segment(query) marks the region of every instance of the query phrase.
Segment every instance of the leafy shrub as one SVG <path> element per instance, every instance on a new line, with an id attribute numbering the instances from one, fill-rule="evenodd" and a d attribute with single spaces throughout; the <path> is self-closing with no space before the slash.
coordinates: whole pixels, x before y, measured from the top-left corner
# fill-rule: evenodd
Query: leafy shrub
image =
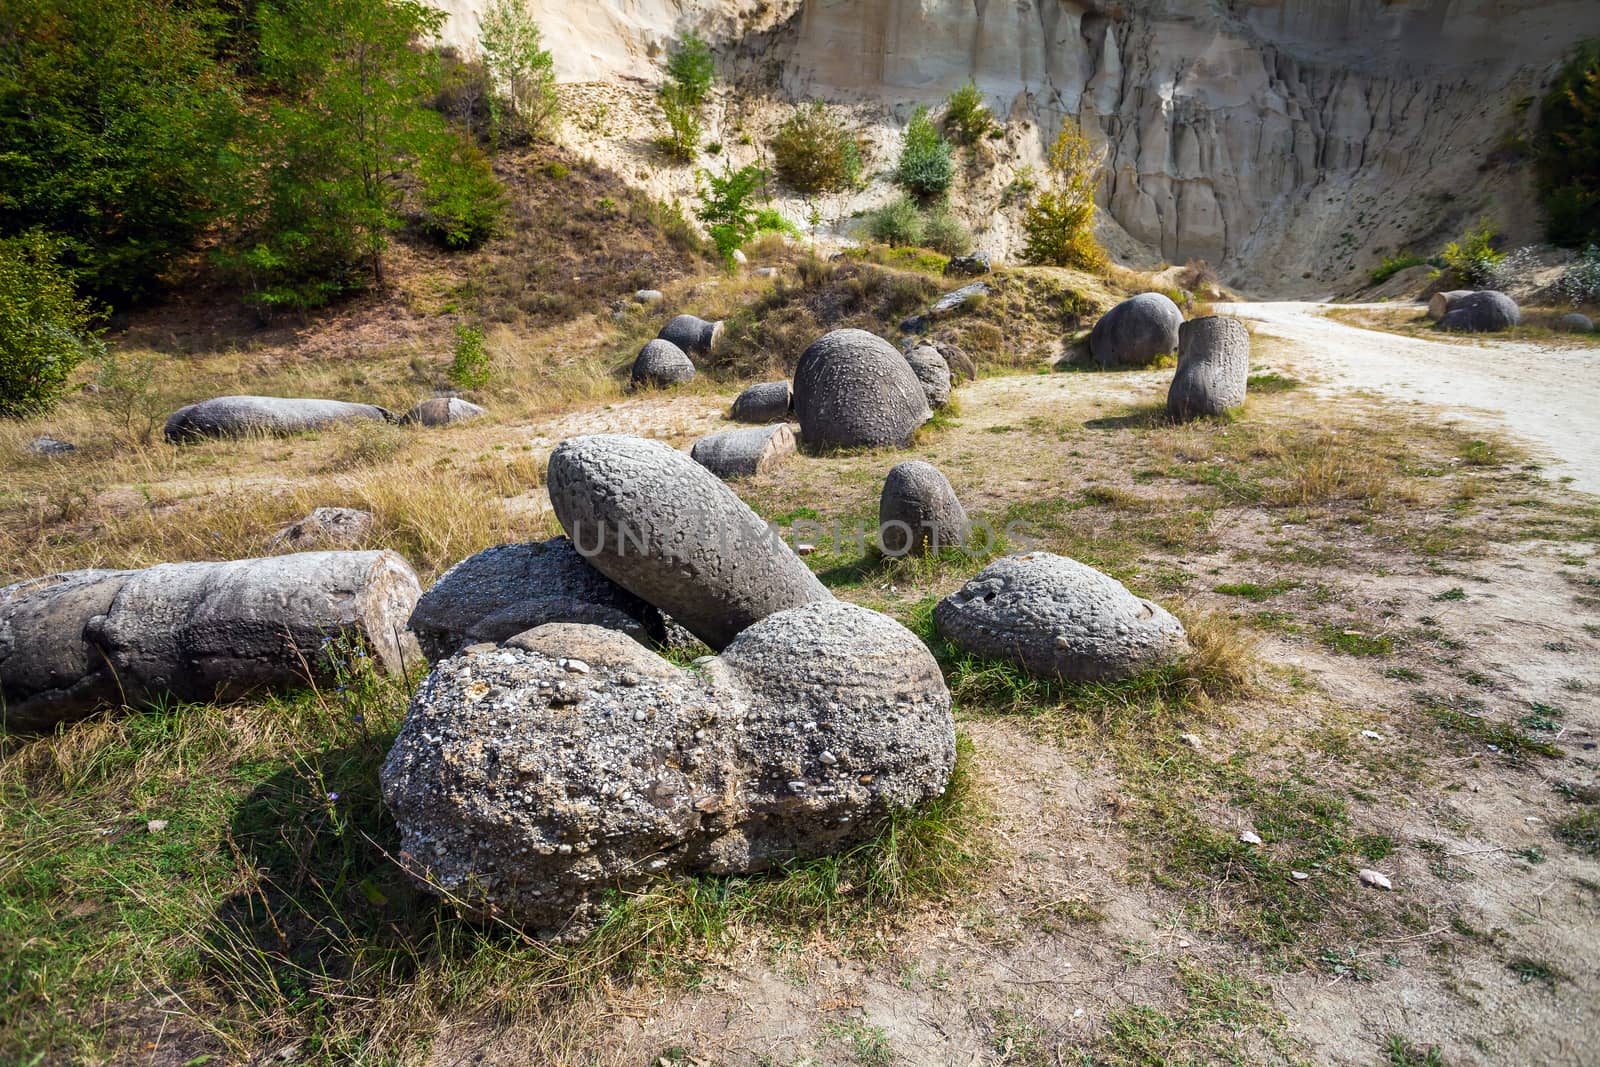
<path id="1" fill-rule="evenodd" d="M 675 82 L 668 82 L 661 87 L 658 94 L 658 102 L 662 110 L 666 126 L 666 134 L 658 140 L 658 145 L 670 158 L 686 163 L 693 159 L 703 132 L 703 126 L 698 106 L 690 102 L 688 94 Z"/>
<path id="2" fill-rule="evenodd" d="M 958 143 L 970 146 L 997 131 L 997 125 L 993 116 L 984 102 L 982 94 L 974 81 L 970 80 L 951 93 L 947 99 L 943 120 L 944 130 Z"/>
<path id="3" fill-rule="evenodd" d="M 1409 251 L 1403 251 L 1391 257 L 1387 256 L 1382 259 L 1379 266 L 1370 271 L 1370 280 L 1373 285 L 1381 284 L 1401 271 L 1426 263 L 1427 258 Z"/>
<path id="4" fill-rule="evenodd" d="M 780 178 L 798 191 L 805 193 L 835 192 L 854 187 L 860 179 L 862 164 L 860 148 L 854 135 L 834 119 L 821 102 L 813 102 L 796 110 L 780 127 L 772 145 L 775 167 Z"/>
<path id="5" fill-rule="evenodd" d="M 1026 262 L 1094 270 L 1103 266 L 1106 257 L 1093 236 L 1094 191 L 1099 179 L 1100 160 L 1077 125 L 1064 123 L 1052 147 L 1048 162 L 1048 185 L 1040 191 L 1027 210 L 1023 222 L 1026 237 L 1023 254 Z"/>
<path id="6" fill-rule="evenodd" d="M 708 172 L 701 172 L 700 207 L 697 214 L 727 266 L 731 269 L 734 263 L 733 254 L 757 232 L 756 210 L 750 201 L 765 178 L 765 172 L 755 165 L 749 165 L 737 171 L 729 171 L 720 177 Z"/>
<path id="7" fill-rule="evenodd" d="M 421 227 L 428 236 L 447 249 L 457 250 L 477 247 L 493 236 L 506 205 L 506 196 L 482 152 L 475 146 L 459 138 L 451 137 L 452 145 L 423 159 L 419 168 L 422 208 Z"/>
<path id="8" fill-rule="evenodd" d="M 1571 247 L 1600 242 L 1600 40 L 1581 44 L 1559 75 L 1541 105 L 1541 124 L 1537 157 L 1538 184 L 1545 213 L 1547 237 L 1556 244 Z"/>
<path id="9" fill-rule="evenodd" d="M 872 240 L 893 246 L 911 246 L 920 245 L 923 237 L 924 218 L 916 203 L 908 197 L 902 197 L 870 213 L 866 220 L 867 231 Z"/>
<path id="10" fill-rule="evenodd" d="M 57 401 L 78 363 L 97 346 L 89 329 L 90 306 L 76 297 L 71 279 L 57 264 L 57 245 L 38 233 L 0 241 L 0 417 L 21 417 L 47 410 Z"/>
<path id="11" fill-rule="evenodd" d="M 1591 244 L 1585 251 L 1579 262 L 1566 270 L 1556 284 L 1557 291 L 1575 307 L 1583 304 L 1600 303 L 1600 246 Z"/>
<path id="12" fill-rule="evenodd" d="M 953 178 L 953 165 L 950 144 L 939 133 L 929 118 L 927 107 L 919 106 L 914 112 L 904 132 L 901 152 L 895 174 L 895 182 L 914 195 L 924 198 L 936 197 L 947 192 Z"/>
<path id="13" fill-rule="evenodd" d="M 923 219 L 921 244 L 948 256 L 964 255 L 972 249 L 973 237 L 969 228 L 945 206 L 941 205 L 927 212 Z"/>
<path id="14" fill-rule="evenodd" d="M 690 31 L 677 43 L 668 62 L 667 69 L 670 83 L 677 88 L 685 105 L 696 110 L 702 107 L 715 80 L 715 61 L 708 44 L 696 31 Z"/>
<path id="15" fill-rule="evenodd" d="M 95 378 L 97 390 L 93 395 L 94 406 L 104 412 L 119 438 L 126 443 L 143 446 L 149 444 L 163 425 L 172 406 L 160 385 L 161 360 L 149 356 L 125 360 L 114 348 L 102 346 L 94 357 L 97 368 Z"/>
<path id="16" fill-rule="evenodd" d="M 541 31 L 520 0 L 492 0 L 481 16 L 481 47 L 496 93 L 491 99 L 491 113 L 497 136 L 508 133 L 534 138 L 543 137 L 554 127 L 560 116 L 552 54 L 543 48 Z"/>
<path id="17" fill-rule="evenodd" d="M 1460 284 L 1471 287 L 1482 287 L 1491 285 L 1496 267 L 1506 256 L 1493 247 L 1498 230 L 1488 218 L 1481 218 L 1476 226 L 1468 230 L 1460 240 L 1448 244 L 1441 254 L 1441 260 L 1445 268 L 1451 272 Z"/>
<path id="18" fill-rule="evenodd" d="M 801 236 L 799 228 L 774 208 L 766 207 L 756 211 L 754 217 L 754 229 L 756 234 L 767 233 L 785 234 L 797 238 Z"/>
<path id="19" fill-rule="evenodd" d="M 1510 290 L 1536 284 L 1536 273 L 1541 266 L 1538 250 L 1531 246 L 1525 246 L 1503 256 L 1493 267 L 1485 284 L 1491 288 L 1499 290 Z"/>
<path id="20" fill-rule="evenodd" d="M 453 385 L 463 389 L 480 388 L 488 384 L 492 374 L 491 360 L 485 348 L 484 337 L 481 329 L 466 325 L 457 325 L 452 365 L 446 374 Z"/>
<path id="21" fill-rule="evenodd" d="M 430 106 L 474 139 L 489 137 L 493 131 L 494 118 L 492 112 L 495 95 L 493 82 L 488 67 L 480 57 L 464 58 L 454 49 L 446 47 L 436 50 L 440 67 L 438 87 Z"/>

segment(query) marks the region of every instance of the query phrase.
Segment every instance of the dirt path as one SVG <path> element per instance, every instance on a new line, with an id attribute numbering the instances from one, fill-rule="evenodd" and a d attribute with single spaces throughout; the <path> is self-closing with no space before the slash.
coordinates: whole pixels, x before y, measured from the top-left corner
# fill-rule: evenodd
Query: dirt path
<path id="1" fill-rule="evenodd" d="M 1326 317 L 1327 304 L 1276 302 L 1226 305 L 1224 311 L 1254 322 L 1259 334 L 1286 342 L 1284 360 L 1325 387 L 1374 390 L 1400 398 L 1442 406 L 1468 418 L 1504 427 L 1546 452 L 1552 475 L 1570 477 L 1575 488 L 1600 494 L 1600 354 L 1592 349 L 1555 347 L 1523 342 L 1440 342 L 1353 327 Z"/>

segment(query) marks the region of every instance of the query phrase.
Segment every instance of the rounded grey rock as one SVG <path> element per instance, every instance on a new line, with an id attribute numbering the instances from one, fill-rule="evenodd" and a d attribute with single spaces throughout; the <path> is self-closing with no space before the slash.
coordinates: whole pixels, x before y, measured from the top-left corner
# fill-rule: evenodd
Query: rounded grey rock
<path id="1" fill-rule="evenodd" d="M 685 383 L 695 378 L 695 367 L 687 354 L 679 347 L 671 342 L 657 338 L 645 344 L 636 358 L 631 371 L 631 381 L 636 386 L 644 385 L 662 387 Z"/>
<path id="2" fill-rule="evenodd" d="M 54 456 L 64 455 L 76 451 L 76 445 L 47 436 L 38 436 L 27 443 L 27 451 L 35 455 Z"/>
<path id="3" fill-rule="evenodd" d="M 731 418 L 736 421 L 750 423 L 767 423 L 787 420 L 791 412 L 793 400 L 792 387 L 788 381 L 778 381 L 753 385 L 741 392 L 732 405 Z"/>
<path id="4" fill-rule="evenodd" d="M 665 299 L 664 295 L 661 291 L 652 289 L 642 289 L 635 292 L 633 298 L 636 303 L 648 305 L 660 303 Z"/>
<path id="5" fill-rule="evenodd" d="M 936 339 L 930 343 L 945 361 L 951 373 L 953 382 L 976 379 L 977 371 L 976 364 L 963 348 L 953 342 Z"/>
<path id="6" fill-rule="evenodd" d="M 812 448 L 905 447 L 918 427 L 931 416 L 924 389 L 905 358 L 885 340 L 863 330 L 845 329 L 830 331 L 807 348 L 798 361 L 794 377 L 794 405 L 805 443 Z"/>
<path id="7" fill-rule="evenodd" d="M 982 657 L 1012 662 L 1036 677 L 1083 681 L 1116 681 L 1167 664 L 1189 652 L 1186 635 L 1180 622 L 1158 605 L 1134 596 L 1119 581 L 1076 561 L 1044 552 L 1001 558 L 935 607 L 935 624 L 939 632 L 959 648 Z"/>
<path id="8" fill-rule="evenodd" d="M 724 330 L 723 322 L 710 322 L 685 313 L 670 320 L 659 332 L 658 337 L 675 345 L 686 353 L 705 356 L 711 353 L 719 342 Z"/>
<path id="9" fill-rule="evenodd" d="M 1499 332 L 1518 325 L 1521 320 L 1520 309 L 1513 299 L 1502 292 L 1488 290 L 1473 293 L 1453 303 L 1451 308 L 1439 322 L 1440 329 L 1453 332 Z"/>
<path id="10" fill-rule="evenodd" d="M 691 449 L 691 458 L 723 480 L 752 476 L 773 469 L 795 453 L 796 444 L 793 432 L 785 422 L 770 425 L 749 427 L 712 434 L 698 440 Z"/>
<path id="11" fill-rule="evenodd" d="M 1556 327 L 1558 331 L 1570 333 L 1588 333 L 1594 331 L 1594 322 L 1587 316 L 1580 313 L 1568 313 L 1557 320 Z"/>
<path id="12" fill-rule="evenodd" d="M 908 461 L 891 468 L 880 496 L 879 521 L 879 542 L 886 556 L 936 554 L 946 548 L 964 545 L 970 533 L 970 522 L 950 483 L 936 467 L 924 461 Z"/>
<path id="13" fill-rule="evenodd" d="M 1181 422 L 1205 416 L 1218 416 L 1245 403 L 1249 375 L 1250 335 L 1239 319 L 1211 316 L 1186 322 L 1181 326 L 1179 365 L 1169 388 L 1167 407 L 1170 416 Z"/>
<path id="14" fill-rule="evenodd" d="M 621 631 L 642 644 L 659 640 L 666 635 L 661 613 L 596 570 L 581 556 L 567 537 L 557 537 L 544 542 L 506 544 L 488 548 L 452 566 L 419 599 L 408 623 L 430 663 L 443 659 L 470 645 L 486 642 L 496 643 L 540 625 L 559 622 L 591 624 Z"/>
<path id="15" fill-rule="evenodd" d="M 400 419 L 401 424 L 434 427 L 447 426 L 477 418 L 488 413 L 485 408 L 456 397 L 435 397 L 418 403 Z"/>
<path id="16" fill-rule="evenodd" d="M 371 534 L 375 517 L 369 512 L 357 509 L 338 507 L 319 507 L 303 518 L 277 532 L 269 541 L 269 547 L 289 551 L 300 551 L 354 548 Z"/>
<path id="17" fill-rule="evenodd" d="M 922 386 L 928 403 L 931 408 L 943 407 L 948 403 L 952 387 L 950 367 L 936 348 L 930 345 L 924 344 L 911 348 L 904 357 Z"/>
<path id="18" fill-rule="evenodd" d="M 1177 353 L 1180 342 L 1179 332 L 1183 321 L 1182 312 L 1171 299 L 1159 293 L 1144 293 L 1119 303 L 1098 320 L 1090 333 L 1089 344 L 1091 353 L 1102 366 L 1146 366 L 1162 355 Z"/>
<path id="19" fill-rule="evenodd" d="M 992 255 L 986 251 L 976 250 L 969 255 L 951 257 L 944 268 L 944 274 L 948 276 L 977 276 L 991 273 L 993 266 Z"/>
<path id="20" fill-rule="evenodd" d="M 935 661 L 917 638 L 887 616 L 836 600 L 780 612 L 749 628 L 719 656 L 682 670 L 617 633 L 589 626 L 552 624 L 515 637 L 498 648 L 478 645 L 437 666 L 417 692 L 380 776 L 383 796 L 400 829 L 402 865 L 423 887 L 547 938 L 581 938 L 604 918 L 604 895 L 674 875 L 745 874 L 849 848 L 874 834 L 887 816 L 939 796 L 955 764 L 955 740 L 949 695 Z M 575 658 L 588 668 L 580 674 L 569 669 Z"/>
<path id="21" fill-rule="evenodd" d="M 183 407 L 169 416 L 164 429 L 165 439 L 173 444 L 208 438 L 237 437 L 256 435 L 278 436 L 322 429 L 339 424 L 365 420 L 395 422 L 392 412 L 374 405 L 321 399 L 248 396 L 229 396 L 210 399 Z"/>
<path id="22" fill-rule="evenodd" d="M 742 630 L 773 613 L 832 597 L 804 564 L 760 518 L 719 479 L 688 456 L 659 442 L 623 435 L 593 435 L 569 439 L 556 448 L 549 461 L 548 487 L 555 513 L 578 550 L 590 564 L 617 583 L 669 615 L 713 649 L 722 649 Z"/>
<path id="23" fill-rule="evenodd" d="M 1467 290 L 1443 291 L 1433 294 L 1429 301 L 1427 315 L 1431 319 L 1436 322 L 1442 320 L 1446 314 L 1466 298 L 1474 295 L 1475 291 Z"/>

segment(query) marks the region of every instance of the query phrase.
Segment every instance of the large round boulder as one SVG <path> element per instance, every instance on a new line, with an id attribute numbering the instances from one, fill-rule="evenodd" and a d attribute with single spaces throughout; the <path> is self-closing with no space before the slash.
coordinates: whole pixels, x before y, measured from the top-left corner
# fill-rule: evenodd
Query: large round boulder
<path id="1" fill-rule="evenodd" d="M 481 915 L 520 925 L 541 937 L 578 939 L 605 917 L 604 896 L 671 875 L 746 874 L 849 848 L 874 834 L 887 816 L 939 796 L 954 768 L 955 740 L 949 695 L 934 659 L 916 637 L 884 614 L 828 600 L 776 614 L 745 630 L 720 656 L 682 670 L 615 632 L 582 625 L 546 625 L 491 649 L 478 646 L 438 665 L 419 689 L 381 773 L 383 796 L 400 829 L 402 864 L 421 885 Z"/>
<path id="2" fill-rule="evenodd" d="M 490 547 L 454 565 L 419 599 L 409 623 L 429 661 L 444 659 L 470 644 L 498 642 L 546 623 L 584 623 L 618 630 L 641 642 L 659 641 L 665 634 L 661 613 L 596 570 L 580 555 L 568 537 L 557 537 L 544 542 L 507 544 Z"/>
<path id="3" fill-rule="evenodd" d="M 1119 581 L 1076 561 L 1048 553 L 1031 553 L 996 561 L 935 607 L 935 626 L 954 645 L 981 657 L 1012 662 L 1034 676 L 1075 681 L 1117 681 L 1166 664 L 1189 651 L 1183 625 L 1160 606 L 1132 595 Z"/>
<path id="4" fill-rule="evenodd" d="M 1450 310 L 1439 321 L 1439 328 L 1453 332 L 1499 332 L 1517 326 L 1521 320 L 1520 309 L 1512 298 L 1498 291 L 1488 290 L 1474 293 L 1452 303 Z"/>
<path id="5" fill-rule="evenodd" d="M 863 330 L 843 329 L 829 332 L 806 349 L 797 365 L 794 378 L 794 405 L 805 443 L 812 448 L 905 447 L 918 427 L 931 416 L 923 386 L 904 357 L 887 341 Z"/>
<path id="6" fill-rule="evenodd" d="M 365 420 L 395 422 L 393 414 L 376 405 L 310 398 L 289 398 L 250 396 L 226 396 L 203 401 L 183 407 L 169 416 L 164 429 L 165 440 L 175 444 L 206 438 L 256 436 L 279 436 L 322 429 L 338 424 Z"/>
<path id="7" fill-rule="evenodd" d="M 741 631 L 773 613 L 832 597 L 799 558 L 725 483 L 688 456 L 657 441 L 622 435 L 593 435 L 569 439 L 556 448 L 549 461 L 548 488 L 556 515 L 583 558 L 611 579 L 672 617 L 713 649 L 722 649 Z"/>
<path id="8" fill-rule="evenodd" d="M 906 352 L 905 359 L 922 386 L 929 406 L 936 409 L 945 406 L 949 401 L 952 388 L 952 377 L 950 367 L 936 348 L 927 344 L 920 344 Z"/>
<path id="9" fill-rule="evenodd" d="M 695 377 L 696 370 L 688 355 L 672 342 L 660 339 L 654 339 L 645 344 L 637 356 L 631 371 L 631 381 L 634 386 L 647 386 L 664 387 L 689 382 Z"/>
<path id="10" fill-rule="evenodd" d="M 1170 298 L 1159 293 L 1144 293 L 1119 303 L 1099 319 L 1091 331 L 1089 345 L 1091 353 L 1102 366 L 1146 366 L 1161 356 L 1178 352 L 1180 342 L 1179 332 L 1183 321 L 1182 312 Z"/>
<path id="11" fill-rule="evenodd" d="M 1562 316 L 1557 320 L 1556 329 L 1561 332 L 1570 333 L 1589 333 L 1594 331 L 1594 323 L 1589 317 L 1583 314 L 1574 312 Z"/>
<path id="12" fill-rule="evenodd" d="M 936 467 L 924 461 L 908 461 L 891 468 L 880 496 L 879 525 L 879 543 L 885 554 L 891 556 L 937 554 L 944 549 L 964 545 L 970 533 L 970 522 L 950 483 Z"/>
<path id="13" fill-rule="evenodd" d="M 1170 416 L 1181 422 L 1205 416 L 1219 416 L 1244 404 L 1246 398 L 1250 355 L 1250 336 L 1244 325 L 1237 319 L 1213 316 L 1185 322 L 1181 328 L 1179 365 L 1168 392 L 1167 407 Z"/>
<path id="14" fill-rule="evenodd" d="M 734 421 L 761 424 L 786 420 L 792 411 L 793 391 L 789 381 L 777 381 L 752 385 L 739 394 L 733 403 L 730 416 Z"/>
<path id="15" fill-rule="evenodd" d="M 457 397 L 435 397 L 419 402 L 399 419 L 403 425 L 419 425 L 432 428 L 447 426 L 477 418 L 488 413 L 485 408 Z"/>
<path id="16" fill-rule="evenodd" d="M 692 315 L 684 314 L 671 319 L 659 332 L 658 337 L 673 344 L 686 353 L 704 356 L 710 354 L 721 339 L 724 329 L 722 321 L 710 322 Z"/>
<path id="17" fill-rule="evenodd" d="M 785 422 L 765 426 L 756 426 L 716 433 L 700 439 L 691 448 L 691 458 L 720 478 L 726 480 L 753 476 L 773 469 L 795 453 L 796 445 L 793 432 Z"/>

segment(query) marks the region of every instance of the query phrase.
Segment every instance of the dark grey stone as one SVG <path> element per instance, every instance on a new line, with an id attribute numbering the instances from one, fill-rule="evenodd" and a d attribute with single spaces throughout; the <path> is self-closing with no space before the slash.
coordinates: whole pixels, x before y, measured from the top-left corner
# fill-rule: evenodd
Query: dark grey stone
<path id="1" fill-rule="evenodd" d="M 1170 416 L 1181 422 L 1205 416 L 1219 416 L 1244 404 L 1246 398 L 1250 356 L 1250 335 L 1242 322 L 1232 318 L 1213 316 L 1185 322 L 1181 328 L 1179 365 L 1169 388 L 1167 407 Z"/>
<path id="2" fill-rule="evenodd" d="M 641 349 L 632 367 L 631 380 L 633 385 L 662 387 L 685 383 L 695 378 L 696 370 L 688 355 L 673 343 L 658 338 L 650 341 Z"/>
<path id="3" fill-rule="evenodd" d="M 943 549 L 964 545 L 970 532 L 969 520 L 950 483 L 936 467 L 924 461 L 908 461 L 891 468 L 880 496 L 879 541 L 885 554 L 892 556 L 936 554 Z"/>
<path id="4" fill-rule="evenodd" d="M 953 382 L 968 381 L 975 379 L 977 371 L 976 363 L 961 346 L 951 341 L 936 338 L 930 343 L 944 360 L 950 371 Z"/>
<path id="5" fill-rule="evenodd" d="M 691 458 L 723 480 L 753 476 L 776 467 L 796 452 L 794 433 L 786 423 L 767 425 L 720 432 L 700 439 L 691 448 Z"/>
<path id="6" fill-rule="evenodd" d="M 932 415 L 922 385 L 905 358 L 886 341 L 863 330 L 845 329 L 830 332 L 812 344 L 801 356 L 794 375 L 794 405 L 805 443 L 812 448 L 905 447 L 916 429 Z"/>
<path id="7" fill-rule="evenodd" d="M 255 435 L 278 436 L 323 429 L 335 425 L 363 420 L 395 422 L 392 413 L 375 405 L 320 399 L 247 396 L 229 396 L 210 399 L 186 406 L 173 413 L 165 423 L 164 436 L 168 442 L 181 443 L 205 438 L 238 437 Z"/>
<path id="8" fill-rule="evenodd" d="M 1588 333 L 1594 331 L 1594 323 L 1589 317 L 1580 313 L 1568 313 L 1557 320 L 1556 327 L 1558 331 L 1570 333 Z"/>
<path id="9" fill-rule="evenodd" d="M 1102 366 L 1146 366 L 1160 356 L 1177 352 L 1179 348 L 1179 331 L 1183 321 L 1182 312 L 1170 298 L 1158 293 L 1144 293 L 1119 303 L 1097 321 L 1090 334 L 1089 345 L 1091 353 Z"/>
<path id="10" fill-rule="evenodd" d="M 400 419 L 402 424 L 415 424 L 427 427 L 440 427 L 470 420 L 488 414 L 485 408 L 456 397 L 435 397 L 418 403 Z"/>
<path id="11" fill-rule="evenodd" d="M 720 340 L 724 328 L 722 322 L 710 322 L 691 315 L 678 315 L 668 322 L 658 334 L 659 338 L 670 342 L 687 353 L 694 355 L 710 355 Z"/>
<path id="12" fill-rule="evenodd" d="M 905 355 L 906 360 L 921 384 L 930 408 L 944 407 L 949 401 L 952 386 L 950 369 L 944 358 L 934 346 L 924 344 L 912 348 Z"/>
<path id="13" fill-rule="evenodd" d="M 1452 332 L 1499 332 L 1517 326 L 1521 320 L 1520 309 L 1513 299 L 1501 292 L 1487 290 L 1474 293 L 1453 302 L 1449 310 L 1439 322 L 1440 329 Z"/>
<path id="14" fill-rule="evenodd" d="M 787 380 L 753 385 L 741 392 L 732 405 L 731 418 L 736 421 L 750 423 L 767 423 L 786 420 L 791 413 L 793 398 L 792 387 Z"/>
<path id="15" fill-rule="evenodd" d="M 948 276 L 978 276 L 991 273 L 993 268 L 991 255 L 987 251 L 977 250 L 968 255 L 951 257 L 944 268 L 944 274 Z"/>

